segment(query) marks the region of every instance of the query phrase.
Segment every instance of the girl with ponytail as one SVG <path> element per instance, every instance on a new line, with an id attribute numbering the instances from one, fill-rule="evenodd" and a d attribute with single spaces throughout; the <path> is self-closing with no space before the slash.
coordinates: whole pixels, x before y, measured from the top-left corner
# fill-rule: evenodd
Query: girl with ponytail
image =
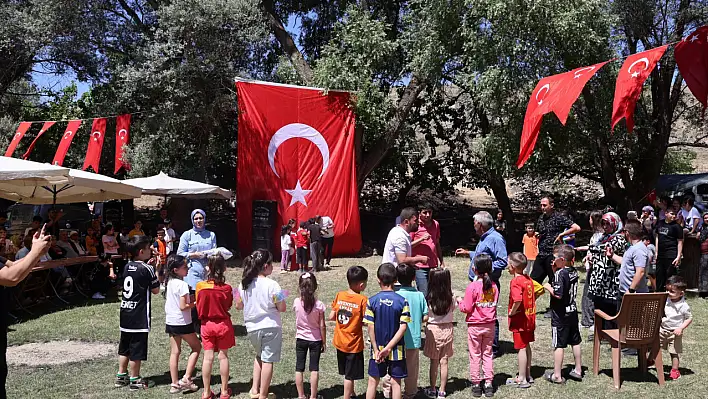
<path id="1" fill-rule="evenodd" d="M 474 259 L 474 268 L 477 279 L 468 285 L 463 299 L 458 299 L 460 310 L 467 315 L 466 320 L 468 327 L 468 345 L 470 360 L 470 378 L 472 382 L 473 396 L 478 392 L 493 392 L 492 381 L 494 375 L 492 347 L 495 333 L 495 321 L 497 317 L 496 310 L 499 293 L 497 286 L 490 277 L 492 270 L 492 258 L 485 254 L 479 254 Z M 481 381 L 480 373 L 481 368 L 487 381 Z M 480 360 L 482 364 L 480 368 Z"/>
<path id="2" fill-rule="evenodd" d="M 293 307 L 296 317 L 296 369 L 295 380 L 299 399 L 306 399 L 303 378 L 308 351 L 310 362 L 309 366 L 310 376 L 310 399 L 318 399 L 319 362 L 321 353 L 325 351 L 326 334 L 325 313 L 325 305 L 317 299 L 315 293 L 317 289 L 317 281 L 314 274 L 306 272 L 300 276 L 299 283 L 300 297 L 294 300 Z"/>
<path id="3" fill-rule="evenodd" d="M 253 382 L 250 392 L 250 398 L 269 398 L 269 389 L 273 373 L 273 363 L 280 361 L 282 342 L 282 323 L 280 313 L 286 311 L 286 304 L 287 292 L 282 290 L 277 282 L 269 278 L 273 271 L 272 256 L 268 250 L 258 249 L 244 259 L 243 264 L 244 268 L 242 280 L 237 292 L 238 294 L 236 307 L 244 312 L 244 323 L 246 327 L 248 337 L 256 352 L 253 367 Z"/>

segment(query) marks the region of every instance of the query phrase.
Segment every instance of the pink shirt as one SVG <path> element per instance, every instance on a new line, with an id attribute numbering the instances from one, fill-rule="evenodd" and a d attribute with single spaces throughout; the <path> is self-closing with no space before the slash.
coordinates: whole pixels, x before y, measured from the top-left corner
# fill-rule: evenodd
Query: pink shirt
<path id="1" fill-rule="evenodd" d="M 498 300 L 499 292 L 495 284 L 492 284 L 492 288 L 486 292 L 483 292 L 483 280 L 477 280 L 470 283 L 466 289 L 464 299 L 459 305 L 460 311 L 467 314 L 466 319 L 466 323 L 474 325 L 478 325 L 494 323 L 497 317 L 496 310 Z"/>
<path id="2" fill-rule="evenodd" d="M 293 307 L 296 317 L 296 339 L 302 339 L 308 341 L 322 341 L 322 337 L 320 328 L 321 322 L 324 318 L 325 306 L 321 301 L 317 300 L 312 310 L 308 315 L 304 309 L 302 300 L 300 298 L 296 298 L 294 302 Z"/>
<path id="3" fill-rule="evenodd" d="M 420 223 L 417 231 L 410 233 L 412 242 L 420 238 L 427 233 L 431 237 L 421 242 L 417 245 L 412 247 L 412 256 L 424 255 L 428 257 L 428 261 L 427 264 L 419 263 L 415 264 L 420 268 L 434 268 L 438 266 L 438 261 L 436 245 L 440 235 L 440 230 L 438 222 L 435 220 L 431 220 L 431 225 L 427 227 L 422 223 Z"/>

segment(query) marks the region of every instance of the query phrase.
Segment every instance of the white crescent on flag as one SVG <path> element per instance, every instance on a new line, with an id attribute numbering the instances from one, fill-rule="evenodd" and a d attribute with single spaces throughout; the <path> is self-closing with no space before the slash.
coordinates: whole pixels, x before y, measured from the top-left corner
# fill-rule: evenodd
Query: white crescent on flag
<path id="1" fill-rule="evenodd" d="M 317 146 L 321 154 L 323 161 L 322 169 L 318 178 L 322 177 L 328 167 L 330 158 L 329 148 L 327 143 L 323 136 L 315 129 L 309 125 L 298 123 L 293 123 L 282 127 L 274 134 L 270 141 L 268 148 L 268 158 L 270 166 L 276 176 L 280 177 L 274 165 L 276 152 L 279 146 L 289 139 L 294 138 L 302 138 L 308 140 Z"/>
<path id="2" fill-rule="evenodd" d="M 550 84 L 547 83 L 541 87 L 537 92 L 535 96 L 536 100 L 538 100 L 538 105 L 542 105 L 543 101 L 543 99 L 539 99 L 539 96 L 544 89 L 545 89 L 544 97 L 545 99 L 545 94 L 546 96 L 550 89 Z"/>
<path id="3" fill-rule="evenodd" d="M 101 132 L 98 131 L 94 131 L 92 134 L 94 141 L 98 141 L 101 137 Z"/>
<path id="4" fill-rule="evenodd" d="M 71 138 L 71 137 L 73 133 L 72 131 L 66 131 L 63 138 L 65 140 Z"/>
<path id="5" fill-rule="evenodd" d="M 633 67 L 638 64 L 640 63 L 644 63 L 644 66 L 643 71 L 647 70 L 649 66 L 649 61 L 647 57 L 643 57 L 643 58 L 637 60 L 632 63 L 628 68 L 627 72 L 634 78 L 638 77 L 640 73 L 636 71 L 632 72 Z"/>
<path id="6" fill-rule="evenodd" d="M 581 68 L 574 72 L 574 79 L 578 79 L 583 76 L 583 74 L 579 72 L 592 71 L 597 67 L 593 66 L 589 66 L 591 67 L 585 67 Z"/>
<path id="7" fill-rule="evenodd" d="M 118 134 L 121 140 L 122 141 L 126 141 L 127 131 L 126 129 L 120 129 Z"/>

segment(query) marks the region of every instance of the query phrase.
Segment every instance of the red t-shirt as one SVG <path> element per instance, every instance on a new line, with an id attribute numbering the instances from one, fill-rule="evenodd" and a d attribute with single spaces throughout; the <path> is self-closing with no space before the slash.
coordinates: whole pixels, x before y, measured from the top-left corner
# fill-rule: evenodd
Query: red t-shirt
<path id="1" fill-rule="evenodd" d="M 426 233 L 430 235 L 430 238 L 421 242 L 417 245 L 412 247 L 412 256 L 416 256 L 423 255 L 428 257 L 428 261 L 427 264 L 419 263 L 415 264 L 420 268 L 434 268 L 438 266 L 438 260 L 436 248 L 436 241 L 437 243 L 440 235 L 440 230 L 438 222 L 436 220 L 432 220 L 431 225 L 427 227 L 424 224 L 420 223 L 417 231 L 410 233 L 411 237 L 411 241 L 415 241 L 425 235 Z"/>
<path id="2" fill-rule="evenodd" d="M 230 320 L 230 315 L 228 311 L 231 307 L 233 303 L 233 291 L 231 286 L 227 284 L 215 284 L 213 280 L 197 282 L 196 291 L 196 306 L 200 321 L 204 322 L 209 321 L 217 321 Z"/>
<path id="3" fill-rule="evenodd" d="M 300 247 L 306 247 L 308 243 L 308 230 L 301 228 L 300 227 L 297 231 L 295 241 L 295 246 L 299 248 Z"/>
<path id="4" fill-rule="evenodd" d="M 508 310 L 511 311 L 514 302 L 521 302 L 519 312 L 508 318 L 509 330 L 513 332 L 528 331 L 535 331 L 536 309 L 533 279 L 526 275 L 517 275 L 512 280 L 510 284 L 510 291 L 508 305 Z"/>

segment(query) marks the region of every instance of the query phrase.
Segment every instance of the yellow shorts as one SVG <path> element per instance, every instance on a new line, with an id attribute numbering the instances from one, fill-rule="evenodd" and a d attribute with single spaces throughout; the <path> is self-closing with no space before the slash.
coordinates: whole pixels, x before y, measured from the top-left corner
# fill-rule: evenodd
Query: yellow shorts
<path id="1" fill-rule="evenodd" d="M 671 354 L 682 354 L 682 336 L 676 336 L 672 331 L 660 328 L 660 340 L 662 349 L 667 350 Z"/>

